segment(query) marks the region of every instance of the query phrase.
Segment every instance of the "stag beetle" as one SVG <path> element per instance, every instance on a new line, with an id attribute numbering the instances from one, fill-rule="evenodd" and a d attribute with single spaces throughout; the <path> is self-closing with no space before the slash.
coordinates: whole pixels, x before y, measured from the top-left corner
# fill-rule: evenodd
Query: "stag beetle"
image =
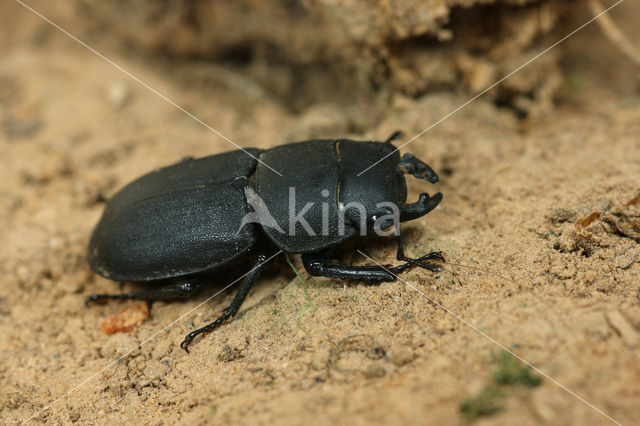
<path id="1" fill-rule="evenodd" d="M 104 277 L 117 281 L 149 282 L 159 287 L 125 294 L 97 294 L 89 296 L 87 302 L 110 299 L 154 300 L 189 297 L 199 289 L 207 273 L 249 259 L 253 266 L 244 279 L 233 301 L 215 321 L 188 334 L 180 346 L 186 351 L 196 335 L 213 330 L 236 314 L 260 272 L 270 250 L 279 249 L 285 253 L 301 254 L 304 267 L 311 275 L 370 282 L 395 281 L 395 275 L 415 266 L 438 272 L 442 267 L 428 260 L 445 260 L 440 252 L 429 253 L 417 259 L 405 257 L 399 223 L 419 218 L 434 209 L 442 199 L 442 194 L 421 194 L 417 202 L 406 204 L 405 172 L 435 184 L 439 180 L 437 174 L 426 164 L 410 154 L 401 157 L 392 142 L 402 135 L 399 131 L 383 142 L 363 142 L 345 139 L 304 141 L 282 145 L 268 150 L 252 149 L 231 151 L 198 159 L 188 158 L 178 163 L 149 173 L 128 184 L 110 199 L 90 239 L 88 261 L 93 270 Z M 373 229 L 382 231 L 391 227 L 398 239 L 397 259 L 405 263 L 387 268 L 376 266 L 352 266 L 330 263 L 327 249 Z M 383 157 L 371 171 L 360 172 Z M 298 205 L 304 206 L 298 213 Z"/>

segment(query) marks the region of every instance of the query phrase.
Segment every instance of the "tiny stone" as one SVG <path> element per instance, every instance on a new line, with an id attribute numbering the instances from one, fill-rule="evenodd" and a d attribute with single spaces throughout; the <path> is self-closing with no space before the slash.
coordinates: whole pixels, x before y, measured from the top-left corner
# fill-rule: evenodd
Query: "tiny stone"
<path id="1" fill-rule="evenodd" d="M 27 120 L 7 119 L 4 124 L 5 135 L 10 139 L 28 138 L 36 134 L 40 130 L 42 126 L 40 122 L 36 120 Z"/>
<path id="2" fill-rule="evenodd" d="M 111 85 L 108 91 L 108 101 L 118 108 L 123 107 L 129 100 L 131 96 L 130 90 L 125 84 L 121 82 L 116 83 Z"/>
<path id="3" fill-rule="evenodd" d="M 29 269 L 25 266 L 23 265 L 18 267 L 16 271 L 16 275 L 20 283 L 24 284 L 29 281 L 30 275 Z"/>
<path id="4" fill-rule="evenodd" d="M 394 348 L 390 351 L 389 358 L 392 363 L 397 366 L 402 366 L 407 364 L 414 360 L 414 354 L 409 350 L 402 348 Z"/>
<path id="5" fill-rule="evenodd" d="M 364 373 L 365 377 L 370 378 L 378 378 L 382 377 L 386 375 L 386 371 L 383 368 L 379 367 L 371 366 L 366 369 Z"/>

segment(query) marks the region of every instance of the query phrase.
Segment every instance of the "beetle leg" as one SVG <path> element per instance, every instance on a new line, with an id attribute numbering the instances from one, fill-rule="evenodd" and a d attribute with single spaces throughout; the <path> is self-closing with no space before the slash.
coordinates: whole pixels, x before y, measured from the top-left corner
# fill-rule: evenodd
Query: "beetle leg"
<path id="1" fill-rule="evenodd" d="M 418 266 L 429 270 L 434 272 L 438 272 L 442 270 L 442 266 L 429 262 L 425 262 L 425 260 L 439 260 L 443 262 L 445 261 L 441 251 L 434 252 L 428 253 L 421 257 L 417 259 L 413 259 L 405 256 L 404 249 L 404 245 L 403 236 L 401 231 L 400 226 L 396 225 L 396 229 L 398 237 L 397 259 L 408 263 L 412 265 Z"/>
<path id="2" fill-rule="evenodd" d="M 445 261 L 442 252 L 433 252 L 426 254 L 420 258 L 414 259 L 405 256 L 403 237 L 399 226 L 397 226 L 398 240 L 397 259 L 406 262 L 406 263 L 392 267 L 385 268 L 381 266 L 355 266 L 331 264 L 325 253 L 318 252 L 302 254 L 302 258 L 305 268 L 311 275 L 318 276 L 324 276 L 332 278 L 360 280 L 371 282 L 395 281 L 396 275 L 413 267 L 421 267 L 437 273 L 443 269 L 439 264 L 424 261 L 429 260 L 436 260 Z"/>
<path id="3" fill-rule="evenodd" d="M 151 301 L 178 298 L 187 298 L 194 294 L 201 286 L 201 281 L 198 277 L 180 281 L 180 282 L 155 289 L 119 294 L 94 294 L 89 296 L 86 301 L 87 305 L 93 302 L 108 300 L 124 299 L 128 300 L 130 299 Z"/>
<path id="4" fill-rule="evenodd" d="M 413 267 L 418 266 L 437 271 L 440 270 L 438 265 L 423 262 L 424 260 L 432 258 L 442 258 L 438 253 L 429 254 L 419 259 L 412 259 L 403 264 L 391 267 L 373 266 L 359 266 L 332 264 L 324 253 L 304 253 L 302 258 L 305 268 L 311 275 L 318 276 L 324 276 L 332 278 L 358 280 L 376 284 L 382 282 L 388 282 L 395 281 L 397 275 Z"/>
<path id="5" fill-rule="evenodd" d="M 400 222 L 409 221 L 424 216 L 435 208 L 441 201 L 443 197 L 442 193 L 439 192 L 430 197 L 428 193 L 422 193 L 417 202 L 408 204 L 400 205 Z"/>
<path id="6" fill-rule="evenodd" d="M 354 266 L 330 264 L 328 259 L 324 253 L 306 253 L 302 255 L 302 260 L 306 270 L 312 275 L 317 276 L 323 276 L 332 278 L 361 280 L 370 282 L 395 281 L 395 276 L 390 272 L 379 266 Z"/>
<path id="7" fill-rule="evenodd" d="M 439 178 L 435 171 L 428 165 L 420 160 L 416 157 L 409 153 L 405 153 L 402 158 L 399 164 L 400 169 L 407 173 L 408 173 L 419 179 L 423 179 L 435 184 L 439 181 Z"/>
<path id="8" fill-rule="evenodd" d="M 197 336 L 203 333 L 211 332 L 220 326 L 227 320 L 233 317 L 238 311 L 248 294 L 253 284 L 259 276 L 261 269 L 261 265 L 266 262 L 267 258 L 266 255 L 260 254 L 256 256 L 256 257 L 254 266 L 246 276 L 233 300 L 229 306 L 223 310 L 223 314 L 211 323 L 203 327 L 193 331 L 186 335 L 180 346 L 188 353 L 189 353 L 188 347 Z"/>
<path id="9" fill-rule="evenodd" d="M 385 143 L 390 143 L 394 141 L 402 138 L 405 136 L 404 132 L 400 131 L 396 131 L 390 135 L 384 142 Z"/>

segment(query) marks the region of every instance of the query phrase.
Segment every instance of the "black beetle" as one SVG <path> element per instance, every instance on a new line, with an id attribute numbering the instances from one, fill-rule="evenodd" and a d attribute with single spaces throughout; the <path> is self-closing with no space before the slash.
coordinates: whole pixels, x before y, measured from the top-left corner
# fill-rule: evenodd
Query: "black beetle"
<path id="1" fill-rule="evenodd" d="M 90 296 L 88 302 L 106 299 L 126 299 L 153 300 L 189 297 L 200 287 L 205 273 L 225 267 L 251 257 L 254 266 L 244 280 L 232 302 L 215 321 L 187 335 L 180 346 L 186 350 L 196 335 L 211 331 L 236 314 L 258 276 L 267 252 L 275 247 L 287 253 L 301 254 L 305 268 L 312 275 L 372 282 L 395 281 L 394 275 L 416 266 L 439 272 L 440 266 L 427 260 L 444 260 L 440 252 L 429 253 L 417 259 L 404 256 L 402 236 L 398 222 L 419 218 L 434 209 L 442 199 L 442 194 L 421 194 L 417 202 L 406 204 L 406 186 L 404 172 L 436 184 L 438 176 L 429 166 L 410 154 L 400 155 L 391 142 L 402 134 L 396 132 L 384 142 L 360 142 L 348 139 L 307 141 L 282 145 L 268 150 L 251 149 L 234 151 L 197 159 L 188 158 L 179 163 L 149 173 L 128 184 L 110 199 L 91 237 L 88 252 L 88 261 L 93 270 L 104 277 L 117 281 L 151 282 L 162 287 L 127 294 Z M 398 239 L 397 259 L 406 263 L 393 267 L 336 265 L 328 261 L 327 249 L 372 229 L 383 230 L 392 226 Z M 362 170 L 386 156 L 384 160 L 362 175 Z M 282 177 L 273 172 L 271 167 L 282 172 Z M 298 202 L 304 206 L 296 215 Z M 395 217 L 392 212 L 394 204 L 398 209 Z"/>

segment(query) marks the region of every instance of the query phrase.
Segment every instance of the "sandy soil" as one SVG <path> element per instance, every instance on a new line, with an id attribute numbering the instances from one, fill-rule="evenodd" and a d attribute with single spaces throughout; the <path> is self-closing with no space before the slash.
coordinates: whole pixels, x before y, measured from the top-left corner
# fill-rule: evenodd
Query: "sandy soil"
<path id="1" fill-rule="evenodd" d="M 640 204 L 633 201 L 640 193 L 640 107 L 637 73 L 593 26 L 564 45 L 566 75 L 554 110 L 528 121 L 481 98 L 403 149 L 428 161 L 441 175 L 442 206 L 424 218 L 407 224 L 408 252 L 413 255 L 443 249 L 448 261 L 440 275 L 416 270 L 404 274 L 401 282 L 373 286 L 310 277 L 302 271 L 311 299 L 283 258 L 277 259 L 249 296 L 237 318 L 195 344 L 189 356 L 178 345 L 186 333 L 216 317 L 234 295 L 228 291 L 174 322 L 235 278 L 224 276 L 188 302 L 154 303 L 150 319 L 130 333 L 104 334 L 100 324 L 123 309 L 120 303 L 84 308 L 87 294 L 129 289 L 95 275 L 84 260 L 88 238 L 109 196 L 138 175 L 188 156 L 202 156 L 233 149 L 227 142 L 57 31 L 48 29 L 18 5 L 9 11 L 24 20 L 22 36 L 5 37 L 0 65 L 0 237 L 0 349 L 0 415 L 5 423 L 21 422 L 48 406 L 33 421 L 52 423 L 205 423 L 354 424 L 465 423 L 461 404 L 470 399 L 492 413 L 476 417 L 477 424 L 609 424 L 589 403 L 625 425 L 640 419 Z M 443 92 L 414 99 L 397 95 L 383 110 L 382 119 L 365 133 L 349 134 L 365 105 L 353 105 L 341 114 L 320 105 L 298 115 L 260 91 L 237 91 L 226 73 L 208 87 L 186 84 L 166 65 L 126 55 L 114 48 L 105 52 L 125 68 L 241 145 L 265 148 L 300 138 L 344 136 L 381 139 L 399 128 L 412 136 L 466 101 L 469 96 Z M 537 386 L 499 384 L 493 373 L 503 368 L 498 341 L 549 375 Z M 384 264 L 395 261 L 392 241 L 360 241 L 346 246 L 342 254 L 348 263 L 368 263 L 354 249 L 360 249 Z M 630 6 L 614 15 L 631 30 L 636 7 Z M 412 180 L 410 199 L 424 188 Z M 495 390 L 498 395 L 479 402 L 479 397 Z"/>

